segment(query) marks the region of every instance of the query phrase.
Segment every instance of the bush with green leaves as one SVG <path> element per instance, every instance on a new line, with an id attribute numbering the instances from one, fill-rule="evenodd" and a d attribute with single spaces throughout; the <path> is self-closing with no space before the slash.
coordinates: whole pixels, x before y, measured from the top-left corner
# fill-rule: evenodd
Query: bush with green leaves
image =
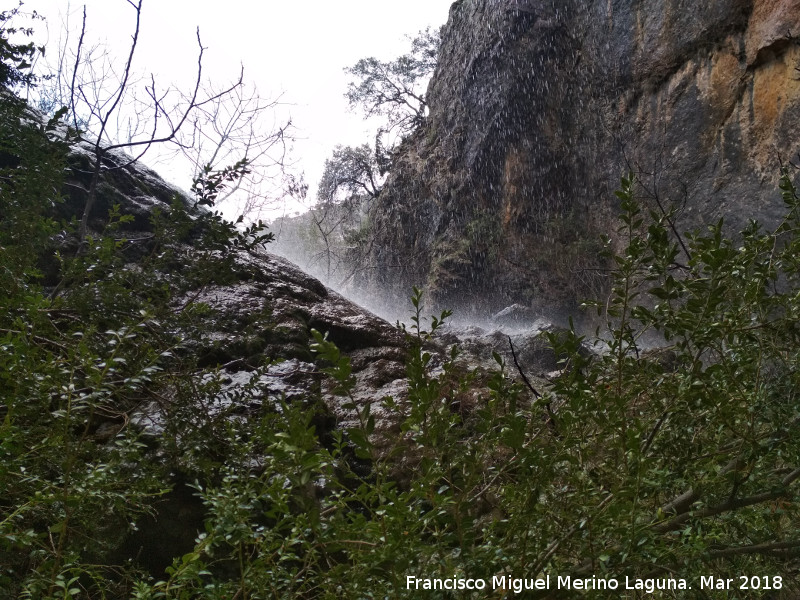
<path id="1" fill-rule="evenodd" d="M 585 339 L 575 334 L 550 336 L 553 346 L 566 356 L 563 372 L 543 395 L 531 397 L 502 365 L 485 382 L 483 402 L 471 413 L 457 410 L 460 395 L 477 381 L 456 368 L 457 348 L 440 368 L 427 345 L 448 314 L 423 324 L 418 291 L 409 335 L 408 398 L 402 402 L 386 397 L 384 406 L 402 416 L 392 447 L 379 446 L 371 406 L 348 400 L 353 384 L 349 359 L 317 332 L 314 348 L 349 409 L 356 412 L 360 426 L 319 438 L 305 408 L 286 405 L 255 426 L 246 448 L 261 461 L 258 471 L 242 467 L 242 455 L 226 465 L 223 484 L 198 489 L 208 509 L 207 527 L 194 552 L 176 560 L 167 580 L 138 587 L 139 597 L 372 598 L 417 596 L 406 577 L 450 578 L 537 577 L 684 579 L 693 591 L 670 591 L 665 597 L 731 597 L 727 591 L 699 590 L 701 576 L 759 576 L 778 598 L 796 593 L 800 542 L 797 513 L 800 407 L 798 403 L 798 275 L 800 201 L 787 173 L 780 179 L 788 214 L 779 227 L 766 233 L 753 223 L 737 244 L 721 235 L 721 223 L 689 239 L 684 262 L 664 216 L 644 214 L 633 196 L 633 180 L 625 178 L 620 192 L 627 249 L 617 257 L 613 293 L 602 307 L 609 319 L 602 353 L 586 356 Z M 512 588 L 472 594 L 474 598 L 514 596 Z M 736 590 L 738 598 L 763 598 L 763 589 Z M 593 591 L 593 597 L 618 598 L 624 591 Z M 662 341 L 658 348 L 644 349 L 644 334 Z M 425 597 L 468 597 L 438 590 Z"/>
<path id="2" fill-rule="evenodd" d="M 44 55 L 44 48 L 36 46 L 33 42 L 19 43 L 20 38 L 30 38 L 33 34 L 33 28 L 29 26 L 25 27 L 18 24 L 19 19 L 26 17 L 31 20 L 44 19 L 35 12 L 27 13 L 22 11 L 23 1 L 19 0 L 18 6 L 11 9 L 0 11 L 0 86 L 35 86 L 41 78 L 35 75 L 31 70 L 32 65 L 38 55 Z"/>
<path id="3" fill-rule="evenodd" d="M 259 223 L 240 231 L 216 214 L 177 199 L 168 210 L 154 211 L 151 234 L 135 242 L 127 240 L 120 226 L 133 219 L 114 206 L 104 231 L 90 235 L 76 248 L 62 242 L 75 234 L 76 223 L 57 223 L 53 217 L 61 201 L 67 152 L 74 136 L 58 123 L 60 113 L 46 123 L 11 93 L 3 92 L 0 101 L 0 277 L 3 293 L 0 297 L 0 597 L 70 597 L 81 592 L 92 597 L 123 597 L 129 589 L 136 565 L 111 565 L 107 560 L 141 516 L 153 512 L 154 503 L 171 485 L 170 471 L 180 467 L 188 473 L 214 472 L 215 457 L 225 454 L 224 418 L 191 420 L 188 405 L 196 406 L 217 391 L 188 349 L 203 336 L 203 321 L 214 317 L 206 307 L 192 301 L 192 294 L 210 284 L 230 281 L 233 256 L 268 242 L 272 238 Z M 157 461 L 130 421 L 132 413 L 145 402 L 162 401 L 168 392 L 171 415 Z M 198 205 L 213 205 L 214 195 L 242 175 L 246 162 L 219 172 L 207 171 L 194 187 Z"/>
<path id="4" fill-rule="evenodd" d="M 564 368 L 541 393 L 519 384 L 497 355 L 498 369 L 489 374 L 464 371 L 455 346 L 442 358 L 433 343 L 449 312 L 425 322 L 417 289 L 407 344 L 407 397 L 356 401 L 350 360 L 317 331 L 312 346 L 344 409 L 354 412 L 358 426 L 323 433 L 314 426 L 323 400 L 312 395 L 245 419 L 199 410 L 221 392 L 216 368 L 201 368 L 194 352 L 214 311 L 193 299 L 206 285 L 230 283 L 235 256 L 271 239 L 258 225 L 242 233 L 212 212 L 195 211 L 182 200 L 153 215 L 151 235 L 133 263 L 121 226 L 131 218 L 115 207 L 103 232 L 94 232 L 75 250 L 59 254 L 58 231 L 75 232 L 76 223 L 55 223 L 52 209 L 60 200 L 69 134 L 58 133 L 57 120 L 38 124 L 20 99 L 4 93 L 0 103 L 0 473 L 0 598 L 359 598 L 418 597 L 419 590 L 407 589 L 407 576 L 441 579 L 511 577 L 685 578 L 693 589 L 664 595 L 730 598 L 727 591 L 698 590 L 700 575 L 767 577 L 775 598 L 798 593 L 800 538 L 797 500 L 800 475 L 800 364 L 800 200 L 787 170 L 779 180 L 787 216 L 771 231 L 752 223 L 735 242 L 723 235 L 721 222 L 679 244 L 667 216 L 645 213 L 635 198 L 632 178 L 622 179 L 622 252 L 616 255 L 612 294 L 599 307 L 608 325 L 596 333 L 602 352 L 586 354 L 588 340 L 574 333 L 549 336 Z M 133 556 L 110 559 L 172 484 L 176 470 L 191 481 L 206 510 L 205 527 L 194 546 L 163 573 L 146 574 Z M 152 400 L 166 408 L 163 432 L 156 447 L 129 424 L 133 411 Z M 197 203 L 213 205 L 214 197 L 248 167 L 240 163 L 218 173 L 207 169 L 194 187 Z M 379 401 L 398 426 L 380 431 L 374 413 Z M 514 590 L 492 590 L 471 597 L 513 597 Z M 735 591 L 739 598 L 763 597 L 762 589 Z M 616 598 L 621 592 L 594 591 L 592 596 Z M 266 364 L 253 366 L 253 388 Z M 428 597 L 455 597 L 440 590 Z"/>

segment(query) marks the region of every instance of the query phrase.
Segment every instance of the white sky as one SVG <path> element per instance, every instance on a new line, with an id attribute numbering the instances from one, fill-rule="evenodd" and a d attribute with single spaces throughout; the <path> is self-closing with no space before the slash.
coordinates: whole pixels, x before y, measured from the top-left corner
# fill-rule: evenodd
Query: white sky
<path id="1" fill-rule="evenodd" d="M 204 59 L 204 75 L 221 84 L 234 78 L 243 63 L 246 81 L 254 83 L 263 98 L 273 98 L 280 94 L 300 138 L 294 145 L 293 156 L 309 184 L 314 185 L 321 175 L 323 164 L 336 144 L 353 145 L 372 142 L 375 130 L 358 115 L 349 113 L 343 96 L 348 81 L 342 69 L 369 55 L 388 60 L 408 51 L 409 43 L 403 36 L 446 22 L 451 0 L 341 0 L 337 1 L 315 0 L 143 0 L 140 41 L 134 63 L 135 71 L 155 75 L 161 87 L 173 82 L 185 89 L 191 88 L 196 71 L 197 44 L 194 32 L 199 25 L 203 45 L 207 48 Z M 126 52 L 133 29 L 133 8 L 124 0 L 87 0 L 87 32 L 96 40 Z M 24 10 L 35 10 L 48 18 L 49 44 L 57 45 L 61 20 L 69 5 L 72 14 L 69 26 L 77 41 L 83 0 L 25 0 Z M 190 185 L 190 174 L 177 173 L 164 165 L 154 165 L 162 175 L 184 188 Z M 0 0 L 0 9 L 3 4 L 15 5 L 17 0 Z"/>

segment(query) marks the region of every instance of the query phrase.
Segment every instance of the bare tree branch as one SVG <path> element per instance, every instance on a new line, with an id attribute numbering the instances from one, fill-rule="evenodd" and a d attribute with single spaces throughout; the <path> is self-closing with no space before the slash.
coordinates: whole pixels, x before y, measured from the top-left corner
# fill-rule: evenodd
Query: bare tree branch
<path id="1" fill-rule="evenodd" d="M 663 533 L 673 530 L 691 518 L 701 519 L 719 515 L 724 513 L 786 497 L 789 493 L 789 488 L 800 476 L 800 468 L 792 471 L 781 480 L 779 488 L 771 491 L 740 498 L 732 497 L 724 502 L 695 511 L 691 511 L 691 506 L 701 499 L 702 495 L 699 491 L 692 489 L 679 496 L 663 507 L 661 511 L 667 514 L 678 514 L 673 518 L 653 526 L 654 532 Z"/>
<path id="2" fill-rule="evenodd" d="M 86 27 L 86 6 L 84 5 L 81 31 L 76 52 L 76 58 L 71 81 L 70 92 L 70 103 L 73 120 L 73 124 L 76 131 L 78 131 L 77 114 L 75 103 L 75 84 L 78 70 L 80 63 L 80 57 L 83 46 Z"/>
<path id="3" fill-rule="evenodd" d="M 750 554 L 779 555 L 797 555 L 800 550 L 800 540 L 788 540 L 790 541 L 770 542 L 745 546 L 715 549 L 709 550 L 709 555 L 713 558 L 719 558 Z"/>

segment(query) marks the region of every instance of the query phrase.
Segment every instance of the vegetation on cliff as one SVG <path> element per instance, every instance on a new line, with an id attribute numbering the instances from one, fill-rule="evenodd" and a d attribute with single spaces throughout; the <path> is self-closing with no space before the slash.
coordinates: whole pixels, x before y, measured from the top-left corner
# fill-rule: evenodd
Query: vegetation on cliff
<path id="1" fill-rule="evenodd" d="M 318 186 L 316 200 L 307 213 L 278 220 L 274 227 L 280 231 L 277 251 L 300 263 L 331 286 L 346 287 L 361 276 L 374 243 L 384 233 L 376 229 L 373 217 L 378 206 L 380 192 L 400 144 L 423 125 L 427 112 L 427 104 L 424 89 L 437 64 L 440 41 L 440 32 L 429 28 L 410 38 L 410 51 L 390 61 L 382 61 L 374 57 L 364 58 L 345 70 L 352 79 L 345 95 L 351 110 L 358 110 L 365 119 L 381 118 L 373 145 L 337 146 L 326 161 Z M 296 187 L 290 191 L 305 198 L 306 187 Z"/>

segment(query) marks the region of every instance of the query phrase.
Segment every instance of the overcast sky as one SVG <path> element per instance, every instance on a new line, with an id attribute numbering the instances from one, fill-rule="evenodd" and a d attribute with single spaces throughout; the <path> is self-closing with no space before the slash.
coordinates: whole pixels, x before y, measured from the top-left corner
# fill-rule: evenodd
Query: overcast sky
<path id="1" fill-rule="evenodd" d="M 140 73 L 153 73 L 163 86 L 170 82 L 190 88 L 196 71 L 196 30 L 198 26 L 206 50 L 204 62 L 205 75 L 222 84 L 238 74 L 239 65 L 243 63 L 246 80 L 256 85 L 263 98 L 280 97 L 298 132 L 293 154 L 299 170 L 305 171 L 307 181 L 313 185 L 319 178 L 324 161 L 336 144 L 358 144 L 371 141 L 375 131 L 360 116 L 348 113 L 343 95 L 347 80 L 342 69 L 369 55 L 388 60 L 408 51 L 409 44 L 404 35 L 445 23 L 452 0 L 406 0 L 402 2 L 375 0 L 280 0 L 143 0 L 140 40 L 134 66 Z M 113 48 L 126 49 L 132 32 L 134 11 L 125 0 L 87 0 L 87 30 L 95 41 L 105 42 Z M 80 28 L 80 11 L 85 2 L 61 0 L 25 0 L 25 10 L 35 10 L 47 17 L 50 47 L 58 43 L 61 22 L 70 5 L 70 28 L 76 38 Z M 190 186 L 189 174 L 174 173 L 163 164 L 156 169 L 186 189 Z"/>

